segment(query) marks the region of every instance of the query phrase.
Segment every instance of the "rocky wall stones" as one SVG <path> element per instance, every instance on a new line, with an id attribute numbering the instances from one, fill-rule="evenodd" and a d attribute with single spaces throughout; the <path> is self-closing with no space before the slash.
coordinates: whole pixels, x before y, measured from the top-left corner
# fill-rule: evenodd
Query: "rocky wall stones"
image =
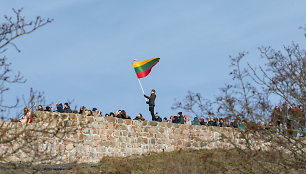
<path id="1" fill-rule="evenodd" d="M 234 138 L 233 133 L 236 130 L 229 128 L 212 127 L 193 125 L 185 125 L 159 122 L 145 121 L 119 119 L 111 117 L 104 118 L 100 117 L 86 116 L 78 114 L 65 114 L 42 112 L 35 113 L 35 118 L 44 118 L 36 120 L 49 120 L 46 118 L 52 118 L 59 119 L 69 126 L 75 127 L 75 132 L 70 132 L 61 139 L 54 137 L 48 137 L 48 134 L 42 134 L 40 138 L 49 138 L 49 141 L 44 141 L 45 144 L 52 144 L 53 153 L 61 153 L 61 162 L 70 163 L 70 162 L 87 163 L 94 163 L 99 162 L 104 156 L 119 156 L 124 157 L 136 154 L 144 154 L 150 152 L 160 152 L 177 150 L 182 149 L 201 149 L 228 148 L 232 147 L 228 141 L 224 141 L 224 135 L 228 138 Z M 14 124 L 22 124 L 20 123 L 5 123 L 6 127 L 14 127 Z M 23 161 L 15 155 L 15 156 L 13 161 Z M 49 163 L 58 163 L 58 161 L 51 161 Z M 1 143 L 0 148 L 5 147 Z"/>

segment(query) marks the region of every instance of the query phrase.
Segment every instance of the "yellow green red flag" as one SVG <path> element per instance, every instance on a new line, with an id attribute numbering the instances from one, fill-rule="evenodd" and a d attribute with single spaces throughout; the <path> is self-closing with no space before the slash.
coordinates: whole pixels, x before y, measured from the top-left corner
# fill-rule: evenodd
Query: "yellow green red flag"
<path id="1" fill-rule="evenodd" d="M 151 71 L 152 68 L 159 62 L 160 58 L 153 58 L 151 59 L 132 63 L 133 66 L 135 71 L 138 78 L 143 78 L 147 76 Z"/>

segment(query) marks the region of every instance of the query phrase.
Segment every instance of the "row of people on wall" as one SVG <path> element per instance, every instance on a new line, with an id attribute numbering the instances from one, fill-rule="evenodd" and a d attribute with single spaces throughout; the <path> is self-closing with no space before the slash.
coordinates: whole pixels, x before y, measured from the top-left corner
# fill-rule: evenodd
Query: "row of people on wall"
<path id="1" fill-rule="evenodd" d="M 282 134 L 287 134 L 296 136 L 301 133 L 303 137 L 306 133 L 304 132 L 306 131 L 305 126 L 306 120 L 305 115 L 305 111 L 302 105 L 296 106 L 298 105 L 293 104 L 292 107 L 288 107 L 286 104 L 284 104 L 280 106 L 282 107 L 276 106 L 275 106 L 273 111 L 271 115 L 271 120 L 269 124 L 277 128 L 277 133 Z"/>
<path id="2" fill-rule="evenodd" d="M 184 116 L 182 112 L 178 112 L 177 115 L 171 115 L 169 118 L 165 117 L 162 118 L 158 113 L 155 113 L 155 119 L 153 120 L 160 122 L 166 122 L 178 124 L 200 125 L 214 126 L 225 127 L 229 127 L 238 128 L 239 124 L 234 119 L 229 123 L 228 121 L 221 118 L 217 118 L 211 119 L 209 117 L 205 119 L 203 118 L 198 119 L 196 116 L 191 122 L 189 115 L 185 115 Z M 36 111 L 54 112 L 65 113 L 73 113 L 80 114 L 88 116 L 102 116 L 102 112 L 96 108 L 94 108 L 91 110 L 83 106 L 77 111 L 77 110 L 72 111 L 68 103 L 64 103 L 64 105 L 60 104 L 56 104 L 56 110 L 52 111 L 52 107 L 48 106 L 44 108 L 41 104 L 37 107 Z M 114 117 L 124 119 L 132 119 L 126 112 L 125 110 L 116 110 L 118 111 L 108 113 L 104 115 L 106 117 Z M 30 109 L 28 108 L 24 108 L 24 118 L 23 116 L 20 120 L 20 122 L 32 122 L 33 120 L 32 116 L 30 114 Z M 140 113 L 132 120 L 138 120 L 143 121 L 145 120 L 144 116 Z"/>
<path id="3" fill-rule="evenodd" d="M 282 105 L 282 107 L 276 106 L 275 107 L 271 115 L 270 123 L 259 122 L 258 125 L 266 125 L 278 127 L 282 127 L 283 128 L 277 131 L 280 132 L 284 129 L 294 129 L 299 130 L 303 133 L 305 130 L 305 113 L 302 105 L 298 106 L 294 105 L 291 107 L 287 108 L 286 105 Z M 195 117 L 191 121 L 189 115 L 185 115 L 181 112 L 179 112 L 175 115 L 171 115 L 168 119 L 167 117 L 162 117 L 156 112 L 154 116 L 154 121 L 162 122 L 166 122 L 178 124 L 201 125 L 213 126 L 224 127 L 230 127 L 244 129 L 246 124 L 245 120 L 230 119 L 220 118 L 211 118 L 209 117 L 205 118 L 201 118 Z M 52 107 L 48 106 L 44 107 L 41 105 L 38 106 L 36 110 L 39 111 L 53 112 L 68 113 L 73 113 L 80 114 L 88 116 L 98 116 L 113 117 L 125 119 L 132 119 L 125 110 L 119 110 L 102 115 L 102 112 L 96 108 L 89 109 L 83 106 L 78 110 L 72 110 L 67 102 L 63 106 L 60 102 L 60 104 L 56 104 L 56 110 L 52 111 Z M 30 108 L 25 107 L 24 110 L 24 116 L 18 121 L 23 122 L 32 122 L 33 120 L 31 115 Z M 143 115 L 140 113 L 133 119 L 136 120 L 144 121 L 145 119 Z M 296 135 L 295 131 L 287 131 L 287 133 Z"/>

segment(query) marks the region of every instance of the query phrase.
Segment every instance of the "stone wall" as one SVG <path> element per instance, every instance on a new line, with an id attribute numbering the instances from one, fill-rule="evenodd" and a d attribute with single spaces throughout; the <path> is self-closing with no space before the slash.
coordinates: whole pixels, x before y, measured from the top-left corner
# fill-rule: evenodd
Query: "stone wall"
<path id="1" fill-rule="evenodd" d="M 76 131 L 62 138 L 49 138 L 50 140 L 44 142 L 39 146 L 47 146 L 44 144 L 48 143 L 48 149 L 54 152 L 61 152 L 61 160 L 67 163 L 73 162 L 84 163 L 94 163 L 99 162 L 102 157 L 109 156 L 125 157 L 136 154 L 145 154 L 151 152 L 165 152 L 183 149 L 201 149 L 230 148 L 232 147 L 228 140 L 232 140 L 239 144 L 241 140 L 234 138 L 239 135 L 237 129 L 214 127 L 191 125 L 186 125 L 169 123 L 150 121 L 127 120 L 110 117 L 105 118 L 101 117 L 97 117 L 85 116 L 77 114 L 63 114 L 55 113 L 35 112 L 36 118 L 59 118 L 66 121 L 66 123 L 73 122 L 82 122 L 87 124 L 82 126 L 70 124 L 77 127 Z M 22 161 L 24 157 L 14 155 L 13 161 Z M 6 123 L 9 124 L 25 124 L 23 123 Z M 44 139 L 48 138 L 45 134 Z M 34 125 L 38 123 L 30 123 Z"/>

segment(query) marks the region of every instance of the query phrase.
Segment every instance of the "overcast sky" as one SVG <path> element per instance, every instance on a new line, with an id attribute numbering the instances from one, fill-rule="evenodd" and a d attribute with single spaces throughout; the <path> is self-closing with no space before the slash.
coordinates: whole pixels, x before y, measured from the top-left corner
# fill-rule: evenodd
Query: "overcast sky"
<path id="1" fill-rule="evenodd" d="M 210 98 L 218 95 L 220 89 L 225 83 L 230 81 L 228 74 L 230 70 L 228 57 L 237 55 L 240 51 L 248 51 L 251 55 L 247 57 L 251 63 L 260 61 L 257 46 L 270 45 L 278 49 L 293 42 L 301 44 L 305 49 L 305 38 L 302 31 L 297 28 L 306 24 L 306 0 L 258 0 L 254 1 L 236 0 L 229 1 L 225 0 L 206 1 L 202 0 L 51 0 L 1 0 L 0 13 L 2 23 L 4 14 L 12 14 L 12 8 L 24 8 L 23 15 L 30 19 L 38 15 L 54 19 L 52 23 L 38 30 L 32 34 L 19 39 L 15 42 L 21 50 L 20 54 L 12 48 L 6 53 L 12 63 L 15 71 L 19 71 L 27 78 L 27 83 L 12 88 L 10 98 L 27 93 L 30 87 L 40 91 L 44 91 L 47 102 L 61 103 L 74 99 L 72 106 L 85 106 L 89 108 L 98 107 L 104 114 L 120 109 L 125 109 L 133 119 L 138 113 L 143 113 L 146 119 L 151 119 L 131 63 L 135 58 L 139 61 L 157 57 L 161 58 L 160 62 L 154 67 L 150 75 L 141 80 L 147 95 L 151 89 L 155 89 L 157 94 L 156 105 L 156 110 L 163 117 L 167 117 L 178 112 L 170 109 L 176 99 L 181 100 L 188 90 L 199 92 L 204 96 Z"/>

